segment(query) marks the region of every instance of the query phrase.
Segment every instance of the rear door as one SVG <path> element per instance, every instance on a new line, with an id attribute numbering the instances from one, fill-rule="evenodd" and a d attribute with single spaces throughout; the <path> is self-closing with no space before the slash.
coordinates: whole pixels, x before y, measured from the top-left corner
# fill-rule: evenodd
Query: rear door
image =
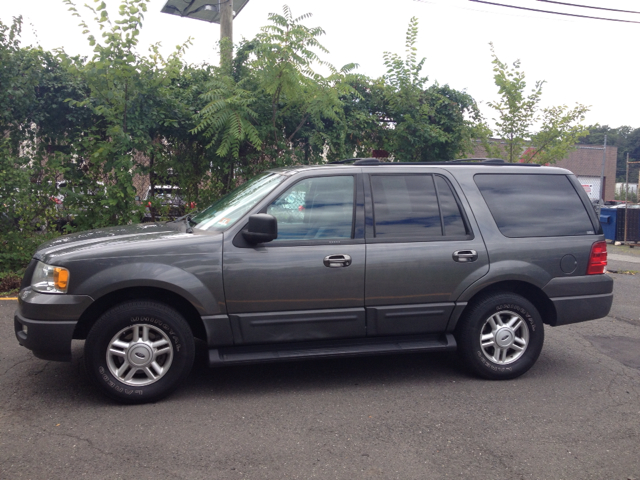
<path id="1" fill-rule="evenodd" d="M 370 167 L 365 182 L 367 217 L 366 246 L 367 264 L 365 286 L 365 303 L 367 311 L 367 335 L 392 335 L 443 332 L 460 293 L 488 272 L 489 264 L 486 248 L 470 211 L 455 187 L 456 183 L 448 172 L 435 169 L 411 170 L 389 167 Z"/>

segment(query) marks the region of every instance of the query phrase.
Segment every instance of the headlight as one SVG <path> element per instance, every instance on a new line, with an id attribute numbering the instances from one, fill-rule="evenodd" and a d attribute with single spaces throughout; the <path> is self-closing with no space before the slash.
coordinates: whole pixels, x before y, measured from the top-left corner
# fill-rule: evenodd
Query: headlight
<path id="1" fill-rule="evenodd" d="M 38 261 L 37 265 L 32 277 L 31 283 L 31 287 L 36 291 L 44 293 L 66 293 L 68 288 L 69 280 L 70 275 L 68 269 L 61 267 L 51 266 Z"/>

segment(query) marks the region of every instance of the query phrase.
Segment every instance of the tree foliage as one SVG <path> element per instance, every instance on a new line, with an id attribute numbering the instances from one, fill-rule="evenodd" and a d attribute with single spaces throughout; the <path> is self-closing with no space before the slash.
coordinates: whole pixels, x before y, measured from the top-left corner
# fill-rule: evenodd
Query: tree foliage
<path id="1" fill-rule="evenodd" d="M 617 166 L 616 173 L 617 181 L 624 182 L 626 178 L 626 169 L 627 155 L 628 153 L 630 162 L 640 162 L 640 128 L 635 129 L 629 126 L 624 126 L 613 128 L 606 125 L 593 125 L 588 127 L 589 134 L 580 140 L 582 144 L 603 145 L 605 134 L 607 137 L 607 145 L 617 146 Z M 629 181 L 637 184 L 639 180 L 640 164 L 631 163 L 629 166 Z"/>
<path id="2" fill-rule="evenodd" d="M 496 55 L 494 45 L 490 43 L 495 84 L 498 88 L 499 100 L 487 103 L 496 113 L 494 135 L 502 141 L 504 146 L 485 140 L 485 148 L 490 156 L 501 158 L 511 162 L 550 164 L 562 159 L 574 148 L 578 140 L 589 133 L 582 123 L 589 108 L 579 104 L 571 109 L 565 105 L 540 108 L 540 103 L 544 81 L 537 81 L 528 93 L 525 74 L 521 69 L 521 64 L 518 59 L 510 65 L 501 61 Z"/>
<path id="3" fill-rule="evenodd" d="M 203 133 L 210 140 L 208 146 L 215 151 L 217 158 L 215 162 L 223 173 L 223 189 L 232 188 L 234 180 L 241 180 L 261 169 L 297 163 L 319 163 L 336 152 L 342 152 L 343 133 L 333 127 L 337 125 L 344 126 L 344 103 L 341 97 L 353 90 L 344 80 L 354 65 L 347 65 L 339 71 L 320 57 L 326 50 L 318 40 L 325 33 L 320 27 L 308 27 L 302 22 L 310 18 L 310 14 L 294 17 L 290 9 L 285 6 L 282 14 L 269 14 L 271 24 L 264 27 L 253 40 L 241 44 L 231 70 L 225 64 L 214 70 L 214 75 L 207 86 L 209 91 L 201 97 L 208 103 L 197 115 L 199 122 L 193 133 Z M 317 73 L 316 68 L 328 69 L 328 76 Z"/>
<path id="4" fill-rule="evenodd" d="M 383 77 L 382 108 L 382 121 L 387 123 L 385 149 L 393 153 L 394 157 L 400 161 L 435 161 L 450 160 L 471 148 L 471 142 L 478 133 L 477 127 L 480 117 L 475 100 L 465 92 L 456 91 L 447 85 L 442 86 L 436 83 L 427 87 L 428 77 L 421 74 L 426 58 L 418 60 L 416 44 L 418 35 L 418 20 L 413 16 L 407 30 L 405 44 L 406 57 L 403 59 L 397 54 L 386 52 L 383 59 L 388 73 Z"/>

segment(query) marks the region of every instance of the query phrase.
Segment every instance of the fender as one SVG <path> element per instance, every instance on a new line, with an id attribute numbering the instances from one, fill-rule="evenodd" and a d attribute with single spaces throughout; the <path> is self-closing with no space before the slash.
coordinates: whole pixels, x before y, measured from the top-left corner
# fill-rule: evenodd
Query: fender
<path id="1" fill-rule="evenodd" d="M 515 260 L 506 260 L 495 263 L 490 263 L 489 272 L 467 288 L 457 297 L 456 302 L 467 302 L 472 298 L 480 291 L 493 284 L 505 281 L 518 281 L 530 284 L 542 289 L 551 279 L 550 274 L 537 265 L 527 262 Z"/>
<path id="2" fill-rule="evenodd" d="M 226 312 L 224 300 L 222 293 L 222 285 L 218 282 L 214 285 L 217 295 L 212 292 L 201 280 L 198 276 L 177 267 L 160 263 L 136 262 L 113 266 L 99 271 L 87 278 L 74 288 L 74 293 L 88 295 L 96 300 L 112 292 L 130 287 L 155 287 L 171 291 L 181 296 L 190 302 L 198 311 L 202 315 L 214 315 Z M 210 276 L 222 278 L 213 272 Z"/>

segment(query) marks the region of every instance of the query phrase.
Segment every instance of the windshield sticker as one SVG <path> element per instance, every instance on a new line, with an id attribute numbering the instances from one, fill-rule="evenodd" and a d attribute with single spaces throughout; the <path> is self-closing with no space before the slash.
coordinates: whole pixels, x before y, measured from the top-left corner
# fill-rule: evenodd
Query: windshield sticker
<path id="1" fill-rule="evenodd" d="M 227 225 L 230 221 L 230 219 L 228 218 L 223 218 L 217 222 L 220 225 Z"/>

